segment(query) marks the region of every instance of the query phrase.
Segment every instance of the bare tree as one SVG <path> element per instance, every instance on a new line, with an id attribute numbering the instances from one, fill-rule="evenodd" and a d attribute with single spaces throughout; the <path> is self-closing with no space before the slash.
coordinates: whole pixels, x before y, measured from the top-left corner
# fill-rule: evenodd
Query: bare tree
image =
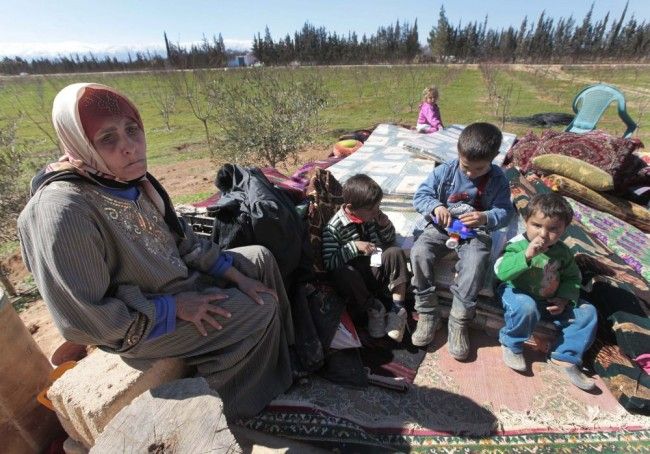
<path id="1" fill-rule="evenodd" d="M 203 125 L 207 143 L 211 145 L 211 137 L 209 127 L 209 121 L 213 118 L 214 104 L 210 95 L 214 85 L 211 74 L 208 70 L 194 69 L 191 72 L 187 71 L 174 72 L 173 82 L 176 93 L 188 103 L 193 114 Z"/>
<path id="2" fill-rule="evenodd" d="M 152 83 L 148 88 L 149 95 L 162 118 L 167 131 L 171 131 L 170 116 L 176 112 L 176 108 L 177 92 L 174 88 L 174 84 L 172 79 L 173 74 L 168 71 L 161 71 L 152 73 Z"/>
<path id="3" fill-rule="evenodd" d="M 11 90 L 13 107 L 15 112 L 21 116 L 26 118 L 58 149 L 58 141 L 52 133 L 52 129 L 48 126 L 51 124 L 51 108 L 53 99 L 46 98 L 44 84 L 45 78 L 38 78 L 35 82 L 35 88 L 29 92 L 36 94 L 35 98 L 29 97 L 29 99 L 35 99 L 36 105 L 32 106 L 26 105 L 26 98 L 23 93 L 18 92 L 18 88 L 23 85 L 14 85 Z"/>

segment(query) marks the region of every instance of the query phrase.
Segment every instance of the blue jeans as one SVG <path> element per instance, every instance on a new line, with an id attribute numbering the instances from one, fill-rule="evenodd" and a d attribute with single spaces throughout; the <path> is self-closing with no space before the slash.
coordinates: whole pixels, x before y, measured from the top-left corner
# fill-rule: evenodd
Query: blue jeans
<path id="1" fill-rule="evenodd" d="M 484 233 L 479 233 L 478 237 L 467 240 L 462 240 L 457 250 L 459 259 L 456 265 L 457 277 L 454 283 L 450 286 L 450 290 L 454 297 L 452 302 L 451 315 L 459 320 L 469 320 L 474 319 L 477 295 L 484 283 L 489 261 L 491 245 L 491 237 Z M 415 308 L 418 313 L 437 313 L 437 297 L 435 293 L 435 271 L 438 259 L 447 255 L 450 251 L 445 245 L 448 235 L 432 225 L 428 225 L 413 246 L 410 252 L 410 258 L 413 274 L 412 283 L 414 288 L 415 302 Z"/>
<path id="2" fill-rule="evenodd" d="M 496 293 L 501 299 L 504 309 L 505 326 L 499 332 L 499 342 L 516 353 L 522 353 L 524 342 L 529 338 L 540 319 L 552 321 L 561 331 L 557 344 L 550 354 L 551 358 L 578 365 L 582 364 L 582 356 L 592 343 L 595 337 L 597 321 L 597 313 L 595 307 L 583 300 L 579 300 L 577 308 L 567 304 L 564 311 L 557 315 L 552 315 L 546 310 L 547 302 L 536 300 L 529 295 L 505 284 L 501 284 Z"/>

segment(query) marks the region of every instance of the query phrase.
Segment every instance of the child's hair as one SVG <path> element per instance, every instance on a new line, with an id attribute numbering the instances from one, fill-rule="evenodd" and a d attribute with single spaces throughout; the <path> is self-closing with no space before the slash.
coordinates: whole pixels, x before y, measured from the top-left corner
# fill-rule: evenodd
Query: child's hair
<path id="1" fill-rule="evenodd" d="M 502 138 L 502 134 L 498 127 L 489 123 L 478 122 L 469 125 L 461 132 L 457 146 L 459 155 L 470 161 L 492 161 L 498 153 Z"/>
<path id="2" fill-rule="evenodd" d="M 557 218 L 564 222 L 565 227 L 569 225 L 572 221 L 574 212 L 570 204 L 566 201 L 564 197 L 556 193 L 546 193 L 544 194 L 537 194 L 531 199 L 527 207 L 524 217 L 526 221 L 537 212 L 541 213 L 544 217 Z"/>
<path id="3" fill-rule="evenodd" d="M 427 87 L 423 90 L 422 95 L 422 101 L 425 102 L 428 97 L 433 97 L 434 99 L 438 99 L 439 95 L 438 88 L 434 85 Z"/>
<path id="4" fill-rule="evenodd" d="M 345 204 L 349 203 L 353 209 L 360 209 L 373 207 L 383 199 L 383 192 L 381 188 L 372 178 L 365 174 L 356 174 L 348 179 L 343 186 L 343 200 Z"/>

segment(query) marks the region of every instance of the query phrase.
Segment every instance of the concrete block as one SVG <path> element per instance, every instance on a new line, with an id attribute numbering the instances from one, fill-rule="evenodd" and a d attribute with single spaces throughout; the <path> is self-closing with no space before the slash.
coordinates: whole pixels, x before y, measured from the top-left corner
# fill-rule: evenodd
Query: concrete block
<path id="1" fill-rule="evenodd" d="M 187 368 L 183 360 L 176 358 L 168 358 L 146 361 L 138 361 L 136 367 L 129 365 L 118 355 L 97 350 L 82 360 L 73 368 L 67 371 L 55 381 L 47 393 L 62 424 L 68 435 L 90 448 L 99 434 L 117 413 L 143 392 L 187 375 Z M 132 365 L 134 360 L 128 360 Z"/>

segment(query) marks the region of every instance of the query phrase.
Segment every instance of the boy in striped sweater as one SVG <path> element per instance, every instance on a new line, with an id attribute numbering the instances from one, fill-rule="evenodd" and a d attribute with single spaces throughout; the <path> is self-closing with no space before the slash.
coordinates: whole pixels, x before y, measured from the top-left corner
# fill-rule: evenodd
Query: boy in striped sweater
<path id="1" fill-rule="evenodd" d="M 366 311 L 368 318 L 368 330 L 371 337 L 379 338 L 387 334 L 397 342 L 401 342 L 405 329 L 407 314 L 404 304 L 406 289 L 410 278 L 405 253 L 401 248 L 392 245 L 395 239 L 395 229 L 390 220 L 379 208 L 383 195 L 381 187 L 371 178 L 364 174 L 357 174 L 348 179 L 343 186 L 343 205 L 323 229 L 323 249 L 322 254 L 325 267 L 329 272 L 336 290 L 347 299 L 353 316 Z M 390 294 L 392 303 L 387 315 L 385 306 L 378 297 L 382 297 Z"/>

